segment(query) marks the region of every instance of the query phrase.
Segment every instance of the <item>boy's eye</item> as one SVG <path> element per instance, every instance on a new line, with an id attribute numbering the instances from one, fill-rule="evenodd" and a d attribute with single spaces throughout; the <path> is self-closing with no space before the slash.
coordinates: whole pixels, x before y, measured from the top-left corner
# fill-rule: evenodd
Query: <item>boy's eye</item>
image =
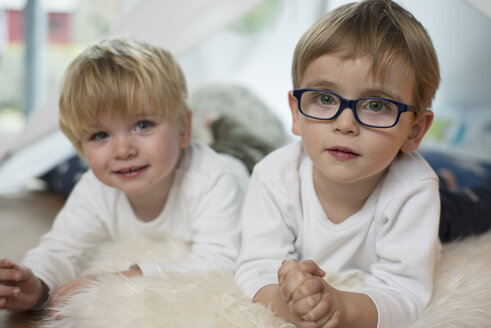
<path id="1" fill-rule="evenodd" d="M 384 103 L 381 101 L 377 101 L 373 100 L 368 103 L 368 107 L 371 111 L 375 112 L 379 112 L 379 111 L 383 110 L 384 106 Z"/>
<path id="2" fill-rule="evenodd" d="M 105 132 L 98 132 L 91 135 L 90 140 L 94 140 L 95 141 L 99 140 L 103 140 L 109 137 L 109 134 Z"/>
<path id="3" fill-rule="evenodd" d="M 311 98 L 313 102 L 313 105 L 321 106 L 325 109 L 331 109 L 329 110 L 335 109 L 339 106 L 340 102 L 340 99 L 332 94 L 315 91 L 308 92 L 308 95 L 309 94 L 306 99 Z"/>
<path id="4" fill-rule="evenodd" d="M 332 95 L 323 93 L 318 93 L 314 95 L 316 97 L 318 102 L 322 105 L 333 105 L 337 103 L 335 98 Z"/>
<path id="5" fill-rule="evenodd" d="M 391 102 L 380 100 L 379 100 L 372 99 L 367 102 L 365 106 L 368 111 L 375 113 L 388 113 L 397 112 L 397 106 Z"/>
<path id="6" fill-rule="evenodd" d="M 333 100 L 332 96 L 328 95 L 323 95 L 319 97 L 321 98 L 320 99 L 321 103 L 327 105 L 332 104 Z"/>
<path id="7" fill-rule="evenodd" d="M 154 124 L 151 122 L 147 120 L 141 120 L 136 123 L 135 128 L 136 131 L 142 131 L 151 128 Z"/>

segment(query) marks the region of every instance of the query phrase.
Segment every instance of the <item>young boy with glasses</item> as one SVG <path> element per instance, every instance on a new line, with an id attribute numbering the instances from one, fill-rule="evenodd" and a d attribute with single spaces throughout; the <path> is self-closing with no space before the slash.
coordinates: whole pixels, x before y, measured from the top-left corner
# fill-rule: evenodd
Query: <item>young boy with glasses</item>
<path id="1" fill-rule="evenodd" d="M 236 279 L 246 294 L 255 301 L 271 307 L 280 316 L 303 327 L 399 327 L 408 323 L 426 306 L 432 294 L 433 272 L 439 249 L 438 231 L 440 207 L 437 176 L 421 156 L 414 153 L 433 120 L 433 114 L 429 109 L 440 80 L 438 62 L 432 43 L 423 26 L 408 12 L 395 3 L 387 0 L 369 0 L 342 6 L 329 13 L 306 32 L 297 45 L 292 65 L 294 90 L 288 94 L 293 121 L 292 130 L 302 140 L 277 150 L 255 166 L 242 211 L 242 245 L 237 264 Z M 353 292 L 335 289 L 322 278 L 327 271 L 345 275 L 358 274 L 363 280 L 363 287 Z"/>
<path id="2" fill-rule="evenodd" d="M 131 269 L 122 273 L 126 276 L 155 275 L 167 272 L 198 270 L 223 270 L 232 272 L 239 246 L 239 214 L 248 178 L 248 172 L 242 163 L 228 155 L 218 154 L 204 144 L 190 140 L 191 113 L 186 103 L 187 93 L 186 81 L 180 68 L 170 53 L 160 48 L 142 42 L 120 39 L 112 39 L 93 45 L 75 59 L 65 73 L 59 105 L 61 129 L 88 163 L 91 170 L 83 176 L 71 193 L 65 205 L 56 218 L 52 228 L 42 239 L 39 246 L 29 251 L 21 266 L 6 259 L 0 260 L 0 309 L 23 310 L 42 307 L 47 304 L 59 305 L 63 297 L 83 288 L 87 280 L 97 277 L 77 277 L 79 263 L 85 254 L 105 241 L 128 240 L 135 235 L 159 238 L 168 235 L 189 242 L 192 249 L 190 253 L 179 260 L 163 263 L 140 262 Z"/>

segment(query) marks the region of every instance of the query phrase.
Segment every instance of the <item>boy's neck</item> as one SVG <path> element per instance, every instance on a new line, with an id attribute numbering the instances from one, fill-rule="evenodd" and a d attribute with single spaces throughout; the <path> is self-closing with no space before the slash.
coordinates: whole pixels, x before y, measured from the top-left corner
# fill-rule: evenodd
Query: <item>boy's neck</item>
<path id="1" fill-rule="evenodd" d="M 313 178 L 314 188 L 319 201 L 323 208 L 326 215 L 330 221 L 336 224 L 341 223 L 361 209 L 371 194 L 378 184 L 384 174 L 385 170 L 377 174 L 377 176 L 362 181 L 351 183 L 340 183 L 332 181 L 327 181 L 323 175 L 313 167 Z"/>

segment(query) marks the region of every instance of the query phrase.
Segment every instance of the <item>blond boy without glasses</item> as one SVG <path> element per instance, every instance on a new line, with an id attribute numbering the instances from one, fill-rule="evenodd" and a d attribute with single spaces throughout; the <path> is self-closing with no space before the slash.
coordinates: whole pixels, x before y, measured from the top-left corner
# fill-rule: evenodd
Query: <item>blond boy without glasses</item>
<path id="1" fill-rule="evenodd" d="M 146 43 L 122 39 L 113 39 L 100 42 L 90 47 L 73 61 L 65 75 L 60 97 L 60 123 L 61 129 L 88 163 L 91 170 L 83 176 L 70 195 L 65 205 L 56 218 L 52 228 L 42 239 L 40 245 L 29 251 L 21 266 L 7 259 L 0 260 L 0 308 L 22 310 L 60 304 L 65 296 L 75 293 L 86 285 L 87 279 L 97 279 L 97 276 L 76 278 L 79 272 L 79 265 L 84 255 L 106 241 L 129 240 L 135 237 L 164 238 L 169 235 L 190 243 L 193 250 L 182 259 L 164 263 L 140 262 L 131 269 L 122 273 L 126 276 L 156 275 L 179 271 L 214 270 L 232 271 L 239 245 L 238 218 L 249 174 L 243 164 L 230 156 L 218 154 L 202 143 L 190 140 L 191 112 L 186 104 L 187 92 L 186 81 L 177 63 L 168 51 Z"/>

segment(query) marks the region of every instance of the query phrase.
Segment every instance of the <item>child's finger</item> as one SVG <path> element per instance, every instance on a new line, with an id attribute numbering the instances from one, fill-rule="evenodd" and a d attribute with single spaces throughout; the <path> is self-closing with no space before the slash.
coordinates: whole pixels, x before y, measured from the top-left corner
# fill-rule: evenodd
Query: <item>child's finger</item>
<path id="1" fill-rule="evenodd" d="M 0 297 L 4 298 L 11 297 L 19 296 L 21 292 L 21 290 L 19 287 L 6 285 L 0 285 Z"/>
<path id="2" fill-rule="evenodd" d="M 298 316 L 302 317 L 314 309 L 320 301 L 323 295 L 324 294 L 318 293 L 310 295 L 309 295 L 301 299 L 299 299 L 295 301 L 292 300 L 290 303 L 290 308 L 291 312 Z"/>
<path id="3" fill-rule="evenodd" d="M 291 261 L 284 262 L 282 266 L 283 268 L 288 269 L 285 274 L 282 272 L 283 277 L 279 284 L 280 284 L 282 298 L 287 302 L 289 302 L 293 294 L 298 287 L 307 280 L 312 278 L 313 276 L 322 277 L 325 273 L 314 261 L 310 260 L 306 260 L 299 262 L 293 260 L 289 260 Z"/>
<path id="4" fill-rule="evenodd" d="M 17 264 L 13 262 L 9 259 L 3 258 L 5 259 L 0 259 L 0 268 L 14 268 L 18 265 Z"/>
<path id="5" fill-rule="evenodd" d="M 310 278 L 305 280 L 295 291 L 292 296 L 292 301 L 295 302 L 311 295 L 317 294 L 321 294 L 324 292 L 326 283 L 322 278 L 315 276 L 311 276 Z"/>
<path id="6" fill-rule="evenodd" d="M 20 270 L 16 269 L 7 268 L 9 269 L 7 269 L 3 268 L 5 269 L 0 269 L 0 283 L 1 281 L 5 282 L 18 281 L 22 280 L 23 274 Z"/>
<path id="7" fill-rule="evenodd" d="M 3 259 L 0 259 L 0 267 L 5 267 L 9 265 L 10 260 L 5 258 L 1 258 Z"/>
<path id="8" fill-rule="evenodd" d="M 331 317 L 326 317 L 320 320 L 316 321 L 300 321 L 299 323 L 299 327 L 302 328 L 335 328 L 339 326 L 340 318 L 340 314 L 337 310 Z"/>
<path id="9" fill-rule="evenodd" d="M 293 294 L 299 286 L 307 280 L 313 276 L 311 274 L 293 270 L 291 270 L 286 276 L 283 283 L 280 286 L 281 296 L 285 302 L 289 302 L 291 299 Z"/>
<path id="10" fill-rule="evenodd" d="M 29 279 L 32 278 L 33 274 L 31 270 L 27 267 L 23 265 L 18 265 L 17 267 L 21 274 L 21 280 L 24 281 Z"/>
<path id="11" fill-rule="evenodd" d="M 333 315 L 321 328 L 333 328 L 338 327 L 340 320 L 340 312 L 338 311 L 336 311 Z"/>
<path id="12" fill-rule="evenodd" d="M 294 271 L 299 271 L 304 273 L 308 273 L 314 276 L 318 276 L 322 277 L 326 274 L 325 273 L 313 260 L 305 260 L 298 262 L 299 261 L 289 262 L 288 265 L 288 273 Z"/>
<path id="13" fill-rule="evenodd" d="M 293 259 L 291 260 L 285 260 L 283 261 L 281 266 L 278 271 L 278 280 L 280 285 L 282 284 L 288 272 L 294 268 L 298 262 L 298 261 Z"/>
<path id="14" fill-rule="evenodd" d="M 307 273 L 312 275 L 321 277 L 325 275 L 325 273 L 314 261 L 310 260 L 306 260 L 298 262 L 297 260 L 289 260 L 287 261 L 283 261 L 282 265 L 278 272 L 279 282 L 280 286 L 284 281 L 287 275 L 293 274 L 297 272 Z"/>
<path id="15" fill-rule="evenodd" d="M 322 321 L 332 317 L 334 313 L 334 310 L 332 304 L 332 300 L 328 293 L 324 293 L 320 300 L 314 308 L 306 314 L 302 316 L 302 319 L 306 321 Z"/>
<path id="16" fill-rule="evenodd" d="M 305 260 L 298 263 L 299 270 L 304 271 L 302 272 L 307 272 L 315 276 L 319 276 L 322 277 L 325 275 L 325 271 L 320 268 L 317 264 L 317 263 L 312 260 Z"/>

